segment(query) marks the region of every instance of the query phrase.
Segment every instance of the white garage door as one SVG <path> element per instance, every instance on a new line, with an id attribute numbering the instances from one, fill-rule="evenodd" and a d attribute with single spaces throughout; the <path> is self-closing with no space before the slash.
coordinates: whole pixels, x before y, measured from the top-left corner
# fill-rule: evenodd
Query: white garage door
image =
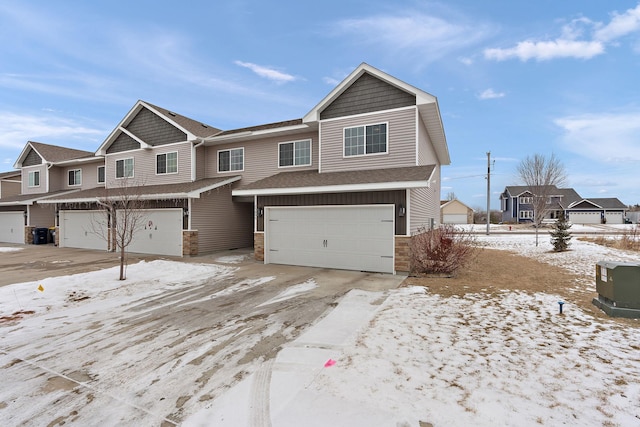
<path id="1" fill-rule="evenodd" d="M 444 214 L 443 217 L 443 223 L 448 224 L 466 224 L 467 222 L 467 215 L 465 214 Z"/>
<path id="2" fill-rule="evenodd" d="M 139 253 L 174 256 L 183 256 L 182 245 L 183 211 L 180 207 L 176 209 L 155 209 L 141 210 L 141 222 L 127 251 L 134 253 Z"/>
<path id="3" fill-rule="evenodd" d="M 601 216 L 599 212 L 569 212 L 569 222 L 576 224 L 601 224 Z"/>
<path id="4" fill-rule="evenodd" d="M 59 246 L 64 247 L 90 249 L 99 250 L 107 250 L 107 226 L 106 228 L 107 217 L 103 211 L 80 210 L 61 210 L 59 213 Z"/>
<path id="5" fill-rule="evenodd" d="M 265 263 L 296 265 L 329 268 L 390 273 L 394 273 L 394 242 L 395 226 L 393 205 L 364 205 L 360 206 L 283 207 L 265 207 Z"/>
<path id="6" fill-rule="evenodd" d="M 622 224 L 623 222 L 623 217 L 622 212 L 606 212 L 606 220 L 607 224 Z"/>
<path id="7" fill-rule="evenodd" d="M 0 242 L 13 243 L 24 243 L 25 238 L 24 237 L 24 216 L 23 212 L 0 212 Z"/>

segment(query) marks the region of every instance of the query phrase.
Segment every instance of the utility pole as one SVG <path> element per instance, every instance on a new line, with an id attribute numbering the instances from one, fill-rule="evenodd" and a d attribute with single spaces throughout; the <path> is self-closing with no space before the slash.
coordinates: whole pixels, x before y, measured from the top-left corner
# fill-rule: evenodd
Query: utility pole
<path id="1" fill-rule="evenodd" d="M 486 209 L 487 214 L 486 231 L 486 235 L 490 235 L 490 186 L 491 164 L 491 155 L 490 151 L 486 153 L 487 155 L 487 211 Z"/>

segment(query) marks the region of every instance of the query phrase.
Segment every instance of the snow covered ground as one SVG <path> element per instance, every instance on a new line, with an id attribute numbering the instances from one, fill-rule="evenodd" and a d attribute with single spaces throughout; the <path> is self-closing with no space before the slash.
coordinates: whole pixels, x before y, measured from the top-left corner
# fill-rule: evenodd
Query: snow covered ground
<path id="1" fill-rule="evenodd" d="M 640 425 L 640 322 L 592 317 L 567 300 L 563 314 L 558 314 L 558 295 L 507 291 L 497 295 L 467 294 L 463 297 L 441 297 L 419 287 L 408 287 L 381 293 L 352 290 L 328 315 L 293 342 L 286 344 L 274 359 L 267 360 L 220 397 L 191 407 L 184 417 L 185 426 L 229 425 L 318 426 L 518 426 L 541 425 L 623 426 Z M 104 308 L 116 311 L 124 304 L 133 304 L 142 297 L 172 290 L 180 298 L 179 286 L 197 286 L 207 274 L 232 275 L 233 267 L 164 262 L 130 266 L 128 286 L 121 288 L 112 273 L 98 272 L 0 288 L 0 316 L 21 305 L 37 312 L 15 325 L 1 328 L 0 365 L 3 373 L 13 363 L 7 347 L 17 352 L 29 346 L 30 337 L 10 334 L 25 322 L 36 322 L 39 315 L 49 320 L 41 325 L 53 329 L 58 337 L 66 328 L 85 329 L 90 336 L 92 321 L 74 326 L 67 317 L 56 320 L 57 311 L 74 309 L 74 323 L 91 314 L 73 303 L 84 296 L 99 297 Z M 513 251 L 566 269 L 582 276 L 592 277 L 596 261 L 611 260 L 640 263 L 639 254 L 615 250 L 574 239 L 569 252 L 552 255 L 548 235 L 541 232 L 540 246 L 534 247 L 532 234 L 500 234 L 478 237 L 479 242 L 488 247 Z M 11 425 L 13 411 L 52 411 L 51 402 L 38 400 L 39 394 L 32 390 L 37 378 L 3 378 L 0 393 L 0 425 Z M 295 284 L 264 304 L 268 306 L 284 298 L 293 300 L 319 286 L 312 280 Z M 162 390 L 154 390 L 147 400 L 139 398 L 136 409 L 148 425 L 157 425 L 158 419 L 144 417 L 150 399 L 162 395 Z M 37 347 L 39 358 L 47 361 L 46 353 L 58 354 L 63 342 L 43 341 Z M 130 364 L 153 367 L 131 352 Z M 178 361 L 171 365 L 159 365 L 160 369 L 180 370 L 186 363 Z M 140 371 L 140 378 L 130 378 L 133 383 L 152 378 L 151 372 Z M 167 385 L 182 388 L 187 381 L 178 377 Z M 118 417 L 107 420 L 93 420 L 95 425 L 107 425 Z M 251 286 L 261 286 L 272 278 L 266 277 Z M 232 264 L 241 260 L 228 258 L 220 261 Z M 77 383 L 90 383 L 91 378 L 80 378 Z M 148 341 L 147 346 L 167 344 Z M 18 396 L 33 396 L 28 402 Z"/>

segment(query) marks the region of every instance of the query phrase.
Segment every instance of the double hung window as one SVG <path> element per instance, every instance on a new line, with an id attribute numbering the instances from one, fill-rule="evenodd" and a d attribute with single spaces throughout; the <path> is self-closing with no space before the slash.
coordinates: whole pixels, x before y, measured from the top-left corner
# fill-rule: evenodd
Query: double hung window
<path id="1" fill-rule="evenodd" d="M 218 172 L 240 171 L 244 171 L 244 148 L 238 148 L 236 149 L 222 150 L 218 152 Z"/>
<path id="2" fill-rule="evenodd" d="M 125 159 L 116 160 L 116 178 L 128 178 L 134 176 L 134 158 L 127 158 Z"/>
<path id="3" fill-rule="evenodd" d="M 298 141 L 282 143 L 279 144 L 279 167 L 298 166 L 307 166 L 311 164 L 311 140 L 301 140 L 303 141 Z"/>
<path id="4" fill-rule="evenodd" d="M 344 130 L 344 157 L 374 154 L 387 153 L 387 145 L 388 135 L 386 122 L 385 123 L 370 125 L 346 128 Z"/>
<path id="5" fill-rule="evenodd" d="M 178 169 L 178 164 L 177 160 L 178 154 L 177 152 L 170 152 L 168 153 L 158 154 L 156 157 L 156 174 L 170 174 L 177 173 Z"/>

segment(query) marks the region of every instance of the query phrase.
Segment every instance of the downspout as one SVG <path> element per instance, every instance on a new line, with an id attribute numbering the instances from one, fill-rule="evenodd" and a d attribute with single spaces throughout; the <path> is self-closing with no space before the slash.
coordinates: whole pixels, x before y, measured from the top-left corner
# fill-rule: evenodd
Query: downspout
<path id="1" fill-rule="evenodd" d="M 196 171 L 197 163 L 196 158 L 196 154 L 197 148 L 203 145 L 205 141 L 201 138 L 197 138 L 196 140 L 192 141 L 193 142 L 197 144 L 192 144 L 191 151 L 191 180 L 192 182 L 196 181 L 197 177 Z M 198 144 L 197 142 L 198 140 L 202 141 Z"/>
<path id="2" fill-rule="evenodd" d="M 46 179 L 46 193 L 49 193 L 50 189 L 50 176 L 49 171 L 52 166 L 53 168 L 53 164 L 51 163 L 47 163 L 47 167 L 46 170 L 47 174 Z"/>

